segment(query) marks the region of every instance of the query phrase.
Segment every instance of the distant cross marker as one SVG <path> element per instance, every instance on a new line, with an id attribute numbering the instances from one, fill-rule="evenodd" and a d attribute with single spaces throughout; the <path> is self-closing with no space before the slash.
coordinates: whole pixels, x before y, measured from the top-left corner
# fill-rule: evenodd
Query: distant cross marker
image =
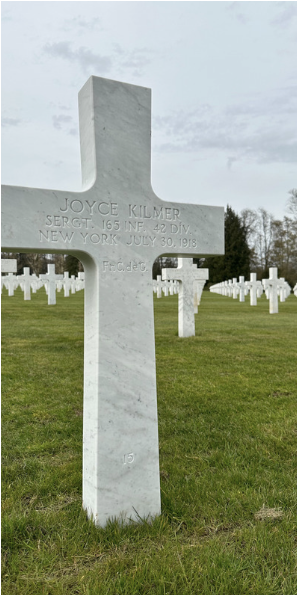
<path id="1" fill-rule="evenodd" d="M 198 269 L 197 265 L 193 265 L 192 258 L 178 258 L 178 268 L 168 268 L 162 269 L 162 276 L 163 280 L 176 280 L 180 282 L 180 285 L 178 297 L 178 331 L 179 337 L 186 337 L 195 336 L 194 300 L 194 282 L 202 279 L 206 279 L 205 269 Z"/>
<path id="2" fill-rule="evenodd" d="M 268 288 L 269 294 L 269 313 L 272 314 L 278 313 L 278 293 L 279 281 L 277 275 L 278 275 L 278 271 L 277 267 L 269 267 L 269 279 L 265 281 L 264 287 Z"/>
<path id="3" fill-rule="evenodd" d="M 69 277 L 69 273 L 67 270 L 64 274 L 63 281 L 62 281 L 64 292 L 64 297 L 69 297 L 69 293 L 72 283 L 71 277 L 70 279 Z"/>
<path id="4" fill-rule="evenodd" d="M 9 274 L 4 277 L 2 277 L 2 282 L 8 291 L 8 296 L 10 297 L 14 295 L 14 290 L 18 287 L 19 283 L 16 277 L 13 273 L 7 273 Z"/>
<path id="5" fill-rule="evenodd" d="M 63 279 L 63 275 L 56 275 L 55 270 L 55 265 L 53 264 L 48 264 L 47 267 L 48 270 L 46 274 L 41 274 L 40 277 L 47 285 L 48 293 L 47 291 L 48 299 L 48 305 L 55 305 L 56 303 L 56 282 Z"/>
<path id="6" fill-rule="evenodd" d="M 151 94 L 150 89 L 91 76 L 79 94 L 80 126 L 83 190 L 79 192 L 38 189 L 4 186 L 2 191 L 3 223 L 2 243 L 4 249 L 26 252 L 65 253 L 69 252 L 81 260 L 85 271 L 85 331 L 83 463 L 83 506 L 98 525 L 105 526 L 109 517 L 120 517 L 124 520 L 152 517 L 160 513 L 160 490 L 152 276 L 153 261 L 160 256 L 202 256 L 224 254 L 224 221 L 223 208 L 161 201 L 154 193 L 151 186 Z"/>
<path id="7" fill-rule="evenodd" d="M 262 286 L 261 281 L 257 281 L 257 274 L 255 273 L 250 273 L 250 281 L 246 281 L 245 283 L 250 292 L 250 305 L 253 306 L 257 306 L 257 297 L 259 293 L 259 289 L 263 287 Z"/>
<path id="8" fill-rule="evenodd" d="M 161 275 L 157 275 L 156 285 L 157 289 L 157 298 L 161 298 L 162 296 L 162 277 Z"/>
<path id="9" fill-rule="evenodd" d="M 31 300 L 31 282 L 30 267 L 24 267 L 23 270 L 23 275 L 16 276 L 23 290 L 24 294 L 24 300 Z"/>
<path id="10" fill-rule="evenodd" d="M 239 290 L 239 300 L 240 302 L 244 302 L 245 300 L 245 291 L 246 287 L 245 285 L 244 276 L 239 276 L 239 281 L 237 284 L 237 286 Z"/>
<path id="11" fill-rule="evenodd" d="M 194 313 L 197 314 L 198 312 L 198 307 L 200 304 L 202 294 L 204 286 L 206 282 L 209 278 L 209 270 L 200 268 L 198 269 L 202 278 L 198 280 L 194 281 Z"/>

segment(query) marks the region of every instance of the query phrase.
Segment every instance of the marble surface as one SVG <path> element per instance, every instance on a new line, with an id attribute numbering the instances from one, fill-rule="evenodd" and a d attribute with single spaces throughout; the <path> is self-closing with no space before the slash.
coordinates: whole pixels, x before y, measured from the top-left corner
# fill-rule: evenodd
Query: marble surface
<path id="1" fill-rule="evenodd" d="M 63 279 L 63 274 L 55 274 L 55 264 L 47 264 L 47 273 L 39 275 L 40 279 L 45 283 L 47 287 L 48 305 L 56 305 L 56 285 L 57 281 Z"/>
<path id="2" fill-rule="evenodd" d="M 16 273 L 17 271 L 17 260 L 15 259 L 3 259 L 5 258 L 1 259 L 1 273 Z"/>
<path id="3" fill-rule="evenodd" d="M 79 93 L 79 108 L 82 173 L 82 190 L 78 192 L 6 186 L 2 186 L 2 249 L 14 251 L 73 254 L 83 262 L 85 273 L 84 428 L 83 433 L 83 506 L 96 524 L 104 526 L 109 518 L 119 517 L 124 520 L 154 517 L 160 513 L 160 491 L 152 275 L 152 264 L 158 256 L 210 256 L 224 253 L 224 208 L 185 203 L 163 202 L 154 192 L 151 185 L 151 89 L 91 76 Z"/>
<path id="4" fill-rule="evenodd" d="M 261 297 L 258 295 L 260 294 L 261 296 L 260 289 L 262 293 L 262 285 L 261 281 L 257 281 L 257 274 L 255 273 L 250 273 L 250 281 L 246 281 L 245 284 L 248 289 L 249 289 L 250 295 L 250 305 L 252 306 L 256 306 L 257 304 L 257 297 Z"/>
<path id="5" fill-rule="evenodd" d="M 272 314 L 278 313 L 278 288 L 279 284 L 278 275 L 278 271 L 277 267 L 269 267 L 269 278 L 266 282 L 266 286 L 270 292 L 268 293 L 269 299 L 269 313 Z"/>
<path id="6" fill-rule="evenodd" d="M 246 287 L 245 285 L 244 276 L 239 276 L 239 280 L 237 284 L 237 286 L 239 290 L 239 300 L 240 302 L 244 302 L 245 300 L 245 291 Z"/>
<path id="7" fill-rule="evenodd" d="M 30 268 L 28 267 L 24 267 L 23 270 L 23 274 L 17 276 L 17 280 L 18 280 L 24 293 L 24 300 L 27 301 L 31 300 L 31 281 Z"/>
<path id="8" fill-rule="evenodd" d="M 199 269 L 193 263 L 193 258 L 178 258 L 178 268 L 166 268 L 162 269 L 162 276 L 163 280 L 177 280 L 180 284 L 178 296 L 178 333 L 179 337 L 188 337 L 195 336 L 195 320 L 194 316 L 197 297 L 195 300 L 194 283 L 196 281 L 202 280 L 205 282 L 208 278 L 208 269 Z"/>
<path id="9" fill-rule="evenodd" d="M 8 296 L 11 297 L 15 294 L 14 293 L 15 289 L 19 286 L 19 281 L 18 281 L 16 276 L 12 273 L 8 273 L 8 275 L 7 275 L 1 279 L 2 283 L 8 291 Z"/>

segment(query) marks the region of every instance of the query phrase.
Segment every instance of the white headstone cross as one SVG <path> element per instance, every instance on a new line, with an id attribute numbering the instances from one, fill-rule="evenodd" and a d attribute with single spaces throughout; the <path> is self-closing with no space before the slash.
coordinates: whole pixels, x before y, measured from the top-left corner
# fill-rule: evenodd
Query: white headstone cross
<path id="1" fill-rule="evenodd" d="M 244 276 L 239 276 L 239 280 L 237 283 L 237 287 L 239 290 L 239 302 L 244 302 L 245 300 L 245 291 L 246 287 L 245 285 Z"/>
<path id="2" fill-rule="evenodd" d="M 19 282 L 16 277 L 17 276 L 12 273 L 8 273 L 8 275 L 3 276 L 2 279 L 2 283 L 8 291 L 8 296 L 11 297 L 14 295 L 14 290 L 19 286 Z"/>
<path id="3" fill-rule="evenodd" d="M 200 304 L 202 294 L 204 286 L 206 282 L 209 278 L 209 271 L 210 270 L 206 269 L 198 268 L 201 277 L 199 280 L 195 280 L 194 283 L 194 313 L 197 314 L 198 312 L 198 307 Z"/>
<path id="4" fill-rule="evenodd" d="M 250 305 L 253 306 L 257 306 L 257 296 L 259 292 L 259 288 L 262 288 L 262 284 L 261 281 L 257 281 L 257 274 L 255 273 L 250 273 L 250 281 L 246 281 L 245 284 L 248 289 L 249 289 L 250 293 Z"/>
<path id="5" fill-rule="evenodd" d="M 23 267 L 23 274 L 17 276 L 17 280 L 18 280 L 24 293 L 24 300 L 31 300 L 31 282 L 30 267 Z M 4 199 L 4 191 L 3 189 L 2 194 L 2 202 Z M 5 224 L 3 221 L 3 234 L 5 229 Z M 4 189 L 6 187 L 5 186 L 1 187 Z M 4 210 L 3 212 L 3 217 L 4 215 Z M 8 187 L 11 188 L 13 187 Z"/>
<path id="6" fill-rule="evenodd" d="M 156 283 L 157 291 L 157 298 L 161 298 L 162 296 L 162 277 L 161 275 L 157 275 Z"/>
<path id="7" fill-rule="evenodd" d="M 165 280 L 178 280 L 180 284 L 178 303 L 178 333 L 179 337 L 186 337 L 195 336 L 194 300 L 194 280 L 205 279 L 208 277 L 208 269 L 199 269 L 193 262 L 192 258 L 178 258 L 178 268 L 166 268 L 162 269 L 162 278 Z"/>
<path id="8" fill-rule="evenodd" d="M 97 525 L 104 526 L 109 518 L 135 519 L 160 515 L 160 490 L 152 274 L 153 261 L 159 256 L 208 255 L 222 254 L 224 249 L 224 208 L 164 202 L 155 195 L 151 186 L 151 89 L 91 76 L 79 93 L 80 133 L 83 185 L 81 193 L 7 186 L 3 188 L 2 198 L 3 246 L 12 251 L 72 254 L 83 263 L 85 274 L 85 334 L 83 440 L 83 506 Z"/>
<path id="9" fill-rule="evenodd" d="M 1 278 L 1 293 L 3 285 L 4 285 L 8 291 L 9 298 L 14 295 L 14 289 L 18 286 L 18 282 L 15 275 L 13 273 L 17 272 L 17 259 L 6 259 L 2 258 L 1 261 L 1 273 L 9 273 Z"/>
<path id="10" fill-rule="evenodd" d="M 64 297 L 69 297 L 69 292 L 71 287 L 72 281 L 73 280 L 69 277 L 69 273 L 67 270 L 64 274 L 63 281 L 62 280 L 64 292 Z"/>
<path id="11" fill-rule="evenodd" d="M 47 267 L 47 272 L 48 273 L 39 275 L 40 279 L 42 279 L 47 285 L 48 291 L 47 296 L 48 294 L 48 305 L 55 305 L 56 303 L 56 282 L 63 279 L 63 275 L 61 274 L 59 275 L 55 273 L 55 264 L 48 264 Z"/>
<path id="12" fill-rule="evenodd" d="M 269 267 L 269 279 L 265 281 L 264 288 L 266 284 L 266 286 L 269 290 L 269 313 L 272 314 L 278 313 L 278 289 L 279 285 L 278 274 L 278 267 Z"/>

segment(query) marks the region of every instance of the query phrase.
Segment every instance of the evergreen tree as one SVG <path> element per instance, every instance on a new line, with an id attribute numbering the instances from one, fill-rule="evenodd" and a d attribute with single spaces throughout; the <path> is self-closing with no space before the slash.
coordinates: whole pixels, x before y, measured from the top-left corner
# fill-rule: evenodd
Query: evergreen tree
<path id="1" fill-rule="evenodd" d="M 209 269 L 209 282 L 215 283 L 241 276 L 248 278 L 250 271 L 250 251 L 247 239 L 247 231 L 239 216 L 233 210 L 228 204 L 225 216 L 225 256 L 219 256 L 206 258 L 202 266 Z"/>
<path id="2" fill-rule="evenodd" d="M 75 275 L 77 277 L 79 270 L 79 261 L 76 257 L 71 255 L 67 255 L 65 259 L 65 271 L 68 271 L 69 273 L 69 277 L 72 277 L 70 276 Z"/>

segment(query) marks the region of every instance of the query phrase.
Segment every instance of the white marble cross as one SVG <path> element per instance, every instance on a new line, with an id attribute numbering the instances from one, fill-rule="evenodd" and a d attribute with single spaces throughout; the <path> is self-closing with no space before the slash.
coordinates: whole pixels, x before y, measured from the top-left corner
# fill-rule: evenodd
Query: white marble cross
<path id="1" fill-rule="evenodd" d="M 285 302 L 285 301 L 289 294 L 288 289 L 288 285 L 284 278 L 279 278 L 278 291 L 279 296 L 280 298 L 280 302 Z"/>
<path id="2" fill-rule="evenodd" d="M 75 275 L 71 275 L 71 292 L 72 294 L 76 293 L 76 279 Z"/>
<path id="3" fill-rule="evenodd" d="M 151 188 L 151 89 L 91 76 L 79 93 L 80 134 L 83 187 L 79 192 L 4 186 L 2 190 L 2 245 L 8 251 L 59 253 L 71 253 L 83 263 L 85 274 L 85 293 L 83 453 L 83 506 L 97 525 L 104 526 L 109 518 L 120 517 L 124 520 L 154 517 L 160 513 L 160 487 L 152 279 L 151 274 L 153 263 L 158 256 L 210 256 L 224 253 L 224 208 L 161 201 Z"/>
<path id="4" fill-rule="evenodd" d="M 238 290 L 237 283 L 237 278 L 233 278 L 232 281 L 232 295 L 233 299 L 237 299 Z"/>
<path id="5" fill-rule="evenodd" d="M 269 279 L 265 281 L 264 287 L 266 286 L 269 292 L 269 313 L 272 314 L 278 313 L 278 288 L 279 284 L 278 275 L 278 271 L 277 267 L 269 267 Z"/>
<path id="6" fill-rule="evenodd" d="M 19 275 L 17 276 L 17 280 L 18 280 L 24 293 L 24 300 L 31 300 L 31 282 L 30 267 L 24 267 L 23 270 L 23 275 Z"/>
<path id="7" fill-rule="evenodd" d="M 239 280 L 237 284 L 237 288 L 239 289 L 239 300 L 240 302 L 244 302 L 245 300 L 245 290 L 246 288 L 244 280 L 244 276 L 239 276 Z"/>
<path id="8" fill-rule="evenodd" d="M 192 258 L 178 258 L 178 268 L 166 268 L 162 269 L 162 276 L 163 280 L 178 280 L 180 283 L 178 303 L 178 333 L 179 337 L 186 337 L 195 336 L 194 300 L 194 281 L 204 279 L 206 279 L 205 269 L 199 269 L 193 262 Z"/>
<path id="9" fill-rule="evenodd" d="M 76 280 L 76 284 L 75 287 L 76 291 L 80 291 L 80 290 L 84 289 L 84 272 L 78 272 L 78 276 Z"/>
<path id="10" fill-rule="evenodd" d="M 169 282 L 169 295 L 172 295 L 170 296 L 174 295 L 174 282 L 175 281 L 171 280 Z"/>
<path id="11" fill-rule="evenodd" d="M 32 292 L 33 293 L 35 294 L 39 288 L 40 289 L 44 285 L 42 280 L 35 274 L 33 273 L 30 278 L 30 281 Z"/>
<path id="12" fill-rule="evenodd" d="M 48 305 L 55 305 L 56 303 L 56 282 L 63 279 L 63 275 L 59 275 L 55 273 L 55 264 L 48 264 L 47 267 L 47 272 L 48 273 L 39 275 L 39 276 L 47 286 L 48 292 L 47 290 L 48 300 Z"/>
<path id="13" fill-rule="evenodd" d="M 250 293 L 250 305 L 253 306 L 257 306 L 257 295 L 259 295 L 259 289 L 260 287 L 262 291 L 262 285 L 261 281 L 257 281 L 257 274 L 255 273 L 250 273 L 250 281 L 246 281 L 245 284 L 248 289 L 249 289 Z"/>
<path id="14" fill-rule="evenodd" d="M 2 282 L 7 290 L 8 290 L 8 296 L 10 297 L 14 295 L 14 290 L 18 287 L 19 283 L 16 276 L 12 273 L 7 273 L 9 274 L 3 277 L 2 278 Z"/>
<path id="15" fill-rule="evenodd" d="M 4 285 L 8 292 L 8 296 L 10 297 L 14 295 L 14 290 L 18 286 L 18 282 L 15 275 L 13 275 L 17 270 L 17 259 L 7 259 L 1 258 L 1 273 L 8 273 L 8 275 L 3 275 L 1 278 L 1 293 Z"/>
<path id="16" fill-rule="evenodd" d="M 157 292 L 157 298 L 161 298 L 162 296 L 162 277 L 161 275 L 157 275 L 156 284 Z"/>
<path id="17" fill-rule="evenodd" d="M 194 280 L 194 314 L 198 314 L 198 307 L 200 304 L 202 294 L 204 286 L 206 282 L 209 278 L 209 271 L 210 270 L 206 269 L 199 268 L 200 274 L 204 274 L 204 277 L 198 280 Z"/>
<path id="18" fill-rule="evenodd" d="M 69 279 L 69 273 L 67 270 L 64 274 L 63 281 L 62 281 L 64 293 L 64 297 L 69 297 L 69 292 L 71 287 L 72 281 L 70 277 Z"/>

